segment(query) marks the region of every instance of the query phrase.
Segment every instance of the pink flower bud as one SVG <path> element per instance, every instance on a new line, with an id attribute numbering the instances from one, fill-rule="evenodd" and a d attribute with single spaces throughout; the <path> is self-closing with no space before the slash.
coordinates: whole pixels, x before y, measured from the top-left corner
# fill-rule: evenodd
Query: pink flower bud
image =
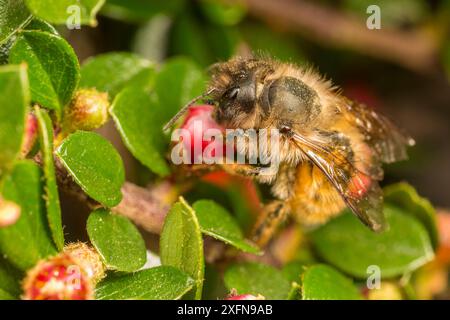
<path id="1" fill-rule="evenodd" d="M 192 164 L 196 159 L 200 164 L 202 158 L 209 157 L 221 156 L 220 154 L 216 154 L 217 149 L 225 156 L 225 150 L 224 137 L 222 134 L 222 139 L 218 142 L 207 134 L 223 132 L 224 130 L 221 126 L 214 121 L 213 116 L 214 106 L 208 105 L 200 105 L 191 107 L 188 111 L 187 115 L 181 127 L 181 128 L 189 131 L 190 135 L 190 140 L 187 141 L 183 140 L 185 149 L 190 153 Z M 210 154 L 205 149 L 209 146 Z"/>
<path id="2" fill-rule="evenodd" d="M 24 299 L 29 300 L 88 300 L 93 299 L 93 287 L 92 283 L 84 271 L 70 255 L 66 253 L 63 253 L 44 261 L 39 262 L 35 267 L 28 272 L 24 282 Z"/>
<path id="3" fill-rule="evenodd" d="M 62 253 L 43 261 L 39 262 L 33 269 L 29 270 L 24 281 L 24 299 L 31 300 L 89 300 L 94 298 L 93 289 L 96 283 L 104 277 L 105 273 L 105 267 L 99 255 L 95 249 L 84 243 L 79 242 L 67 245 Z"/>

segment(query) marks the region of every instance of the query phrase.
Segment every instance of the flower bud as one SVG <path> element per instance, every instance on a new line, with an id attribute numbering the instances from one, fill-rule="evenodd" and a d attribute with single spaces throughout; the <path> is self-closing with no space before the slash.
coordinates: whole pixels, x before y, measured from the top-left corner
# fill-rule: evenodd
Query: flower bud
<path id="1" fill-rule="evenodd" d="M 202 159 L 204 150 L 209 146 L 212 151 L 212 155 L 204 155 L 213 157 L 216 156 L 213 150 L 222 150 L 222 154 L 225 155 L 225 146 L 224 141 L 218 141 L 206 138 L 206 131 L 209 129 L 216 129 L 223 133 L 223 128 L 213 120 L 213 116 L 214 106 L 208 105 L 197 105 L 189 108 L 187 115 L 181 127 L 181 128 L 189 131 L 190 135 L 190 140 L 187 141 L 183 140 L 184 146 L 187 151 L 190 152 L 191 162 L 193 163 L 195 159 Z"/>
<path id="2" fill-rule="evenodd" d="M 93 290 L 95 284 L 103 278 L 105 274 L 105 267 L 95 249 L 83 243 L 80 242 L 67 245 L 62 253 L 48 259 L 40 262 L 32 269 L 28 272 L 24 282 L 24 299 L 31 300 L 88 300 L 93 299 L 94 295 Z"/>
<path id="3" fill-rule="evenodd" d="M 98 128 L 105 124 L 108 119 L 108 111 L 110 106 L 107 93 L 100 92 L 94 89 L 80 89 L 75 95 L 70 104 L 66 107 L 63 118 L 62 126 L 63 132 L 67 134 L 79 130 L 85 130 L 90 131 Z"/>
<path id="4" fill-rule="evenodd" d="M 19 219 L 21 212 L 21 208 L 15 203 L 11 201 L 5 200 L 0 198 L 0 228 L 2 227 L 6 227 L 12 225 Z"/>
<path id="5" fill-rule="evenodd" d="M 29 300 L 88 300 L 93 299 L 93 285 L 85 272 L 69 254 L 65 253 L 61 253 L 54 257 L 40 262 L 32 269 L 28 272 L 24 282 L 24 299 Z"/>
<path id="6" fill-rule="evenodd" d="M 105 275 L 105 271 L 106 269 L 99 255 L 95 249 L 82 242 L 68 244 L 64 249 L 64 252 L 70 255 L 84 270 L 87 276 L 91 279 L 94 284 L 100 281 Z"/>

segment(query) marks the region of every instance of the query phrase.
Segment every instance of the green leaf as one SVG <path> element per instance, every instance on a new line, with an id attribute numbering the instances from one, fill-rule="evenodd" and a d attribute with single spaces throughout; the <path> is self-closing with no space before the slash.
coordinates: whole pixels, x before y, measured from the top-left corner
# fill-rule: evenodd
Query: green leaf
<path id="1" fill-rule="evenodd" d="M 155 90 L 158 96 L 160 105 L 164 111 L 163 118 L 166 122 L 183 106 L 195 97 L 201 94 L 205 90 L 206 78 L 200 69 L 192 61 L 185 58 L 175 58 L 168 61 L 162 68 L 156 78 L 155 85 Z"/>
<path id="2" fill-rule="evenodd" d="M 110 110 L 110 112 L 118 130 L 125 144 L 132 154 L 136 158 L 153 172 L 161 176 L 169 175 L 170 171 L 164 156 L 168 144 L 166 139 L 162 130 L 164 123 L 162 116 L 161 108 L 154 95 L 150 96 L 146 91 L 140 88 L 131 87 L 124 90 L 116 97 Z"/>
<path id="3" fill-rule="evenodd" d="M 32 100 L 42 106 L 56 111 L 58 115 L 66 104 L 70 101 L 77 86 L 79 79 L 79 66 L 77 58 L 71 46 L 63 39 L 56 35 L 40 31 L 22 31 L 19 35 L 17 40 L 11 49 L 9 58 L 11 63 L 18 63 L 25 62 L 28 64 L 31 94 Z"/>
<path id="4" fill-rule="evenodd" d="M 207 199 L 211 199 L 223 207 L 230 212 L 232 212 L 234 217 L 244 234 L 250 231 L 253 225 L 257 209 L 256 203 L 259 204 L 260 196 L 255 181 L 248 180 L 244 183 L 236 179 L 232 179 L 224 185 L 219 187 L 214 181 L 208 182 L 199 182 L 185 194 L 185 197 L 191 204 L 198 200 Z M 218 181 L 222 181 L 221 174 L 219 173 Z M 257 199 L 252 199 L 255 195 Z M 251 195 L 254 191 L 256 194 Z"/>
<path id="5" fill-rule="evenodd" d="M 88 24 L 94 27 L 97 23 L 95 17 L 97 13 L 105 2 L 105 0 L 25 0 L 26 3 L 31 12 L 36 16 L 52 23 L 59 24 L 65 24 L 73 18 L 74 22 L 79 21 L 80 24 Z"/>
<path id="6" fill-rule="evenodd" d="M 200 0 L 200 7 L 206 17 L 213 23 L 228 26 L 237 25 L 245 16 L 247 11 L 245 6 L 241 3 L 237 2 L 233 3 L 229 3 L 212 0 Z"/>
<path id="7" fill-rule="evenodd" d="M 80 87 L 87 88 L 95 88 L 100 91 L 104 91 L 109 93 L 112 98 L 126 86 L 140 86 L 144 88 L 149 88 L 152 84 L 155 76 L 154 65 L 147 60 L 143 59 L 132 53 L 120 52 L 115 52 L 96 56 L 87 60 L 83 65 L 81 69 L 81 76 Z"/>
<path id="8" fill-rule="evenodd" d="M 53 26 L 46 22 L 37 18 L 29 19 L 26 25 L 17 31 L 24 30 L 32 30 L 48 32 L 55 35 L 60 35 L 57 31 Z M 9 56 L 9 52 L 11 48 L 14 44 L 17 38 L 18 37 L 14 34 L 4 41 L 5 42 L 0 43 L 0 64 L 8 64 Z"/>
<path id="9" fill-rule="evenodd" d="M 41 151 L 43 159 L 43 168 L 45 179 L 45 199 L 47 211 L 47 216 L 52 236 L 58 250 L 62 250 L 64 246 L 64 234 L 62 224 L 60 203 L 55 173 L 53 153 L 53 128 L 51 120 L 47 112 L 36 106 L 35 111 L 39 128 L 39 134 Z"/>
<path id="10" fill-rule="evenodd" d="M 56 154 L 62 162 L 65 167 L 87 195 L 107 207 L 114 207 L 122 200 L 121 188 L 125 178 L 124 167 L 120 156 L 111 143 L 97 133 L 80 131 L 77 131 L 66 138 L 56 150 Z"/>
<path id="11" fill-rule="evenodd" d="M 205 35 L 207 40 L 207 44 L 210 48 L 214 57 L 218 60 L 227 60 L 231 58 L 237 54 L 238 48 L 242 42 L 242 38 L 240 33 L 237 27 L 231 27 L 211 25 L 205 31 Z"/>
<path id="12" fill-rule="evenodd" d="M 59 34 L 55 28 L 50 24 L 43 20 L 37 18 L 33 18 L 27 25 L 25 29 L 28 30 L 33 30 L 47 32 L 58 36 Z"/>
<path id="13" fill-rule="evenodd" d="M 45 209 L 45 205 L 42 196 L 43 192 L 42 175 L 40 168 L 31 161 L 22 161 L 17 163 L 10 175 L 5 180 L 3 185 L 2 194 L 5 199 L 15 202 L 21 207 L 21 215 L 17 222 L 13 225 L 4 228 L 0 228 L 0 252 L 15 266 L 22 270 L 25 270 L 35 265 L 39 260 L 56 253 L 56 251 L 48 225 Z"/>
<path id="14" fill-rule="evenodd" d="M 292 261 L 283 266 L 282 271 L 282 272 L 286 279 L 287 279 L 291 282 L 300 282 L 300 278 L 303 273 L 305 270 L 306 266 L 304 263 L 297 261 Z"/>
<path id="15" fill-rule="evenodd" d="M 122 20 L 126 20 L 134 22 L 144 22 L 157 14 L 173 15 L 180 11 L 183 8 L 185 0 L 176 0 L 154 1 L 130 0 L 125 1 L 121 0 L 108 0 L 102 12 L 104 14 L 111 17 Z"/>
<path id="16" fill-rule="evenodd" d="M 238 224 L 228 211 L 213 201 L 209 200 L 199 200 L 193 204 L 193 208 L 197 216 L 200 226 L 202 232 L 214 238 L 229 244 L 243 251 L 256 254 L 261 253 L 258 247 L 246 241 Z"/>
<path id="17" fill-rule="evenodd" d="M 0 65 L 3 65 L 8 64 L 9 54 L 10 49 L 14 43 L 15 38 L 14 36 L 9 38 L 6 41 L 0 44 Z"/>
<path id="18" fill-rule="evenodd" d="M 188 275 L 173 267 L 167 266 L 161 266 L 148 269 L 129 274 L 123 274 L 111 275 L 97 285 L 96 290 L 96 299 L 103 300 L 122 300 L 126 299 L 135 300 L 174 300 L 180 298 L 194 286 L 194 281 Z"/>
<path id="19" fill-rule="evenodd" d="M 169 45 L 171 54 L 174 55 L 184 56 L 192 58 L 195 62 L 205 67 L 215 62 L 214 58 L 205 33 L 206 29 L 209 29 L 209 26 L 205 26 L 203 21 L 199 21 L 197 17 L 192 14 L 187 13 L 179 16 L 174 22 L 172 29 Z"/>
<path id="20" fill-rule="evenodd" d="M 250 46 L 253 52 L 265 54 L 283 61 L 292 62 L 305 62 L 305 58 L 297 45 L 298 41 L 288 35 L 275 32 L 267 26 L 262 24 L 246 23 L 240 28 L 244 39 Z M 270 43 L 270 46 L 266 45 Z"/>
<path id="21" fill-rule="evenodd" d="M 6 291 L 0 288 L 0 300 L 16 300 L 18 299 Z"/>
<path id="22" fill-rule="evenodd" d="M 25 65 L 10 65 L 0 67 L 0 158 L 0 179 L 5 172 L 11 169 L 15 160 L 19 155 L 24 136 L 26 113 L 29 103 L 29 91 L 27 73 Z"/>
<path id="23" fill-rule="evenodd" d="M 301 286 L 296 282 L 292 282 L 291 284 L 291 288 L 286 299 L 287 300 L 301 300 Z"/>
<path id="24" fill-rule="evenodd" d="M 20 297 L 22 290 L 20 285 L 23 277 L 22 273 L 11 265 L 5 260 L 0 256 L 0 300 L 5 300 L 16 299 Z"/>
<path id="25" fill-rule="evenodd" d="M 131 272 L 139 270 L 146 263 L 146 249 L 145 244 L 137 228 L 125 217 L 113 214 L 109 210 L 103 209 L 98 209 L 90 214 L 87 223 L 87 230 L 90 240 L 102 258 L 107 268 L 113 270 Z"/>
<path id="26" fill-rule="evenodd" d="M 358 300 L 363 299 L 357 288 L 353 283 L 352 280 L 348 278 L 330 266 L 320 264 L 309 267 L 304 273 L 302 278 L 301 295 L 303 300 Z"/>
<path id="27" fill-rule="evenodd" d="M 436 248 L 439 243 L 435 209 L 427 199 L 420 197 L 415 189 L 410 185 L 406 183 L 397 183 L 384 188 L 384 196 L 385 202 L 396 206 L 404 212 L 412 215 L 420 221 L 427 229 L 434 248 Z"/>
<path id="28" fill-rule="evenodd" d="M 361 224 L 357 218 L 348 211 L 312 233 L 313 244 L 321 257 L 331 264 L 351 275 L 358 278 L 367 278 L 367 268 L 372 265 L 380 267 L 382 279 L 398 276 L 414 270 L 431 260 L 434 256 L 432 245 L 426 229 L 413 217 L 404 213 L 397 208 L 386 205 L 383 211 L 390 226 L 389 230 L 379 234 L 373 232 Z"/>
<path id="29" fill-rule="evenodd" d="M 22 0 L 0 0 L 0 44 L 9 38 L 9 37 L 22 28 L 30 21 L 32 17 L 30 13 Z"/>
<path id="30" fill-rule="evenodd" d="M 281 272 L 273 267 L 258 263 L 248 262 L 246 263 L 236 264 L 227 269 L 224 276 L 224 281 L 226 286 L 229 290 L 234 289 L 236 290 L 238 294 L 251 294 L 256 295 L 260 294 L 267 299 L 276 300 L 286 299 L 291 289 L 291 283 L 285 278 Z"/>
<path id="31" fill-rule="evenodd" d="M 204 274 L 204 267 L 203 244 L 199 223 L 195 214 L 191 207 L 187 204 L 183 198 L 180 198 L 180 201 L 174 204 L 166 217 L 160 240 L 160 255 L 162 264 L 176 267 L 190 275 L 195 281 L 196 288 L 195 291 L 195 298 L 201 300 Z"/>

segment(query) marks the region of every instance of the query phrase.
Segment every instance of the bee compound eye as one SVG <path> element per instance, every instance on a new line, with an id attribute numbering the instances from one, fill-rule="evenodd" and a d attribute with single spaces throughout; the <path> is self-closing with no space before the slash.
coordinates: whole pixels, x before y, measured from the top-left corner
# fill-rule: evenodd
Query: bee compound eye
<path id="1" fill-rule="evenodd" d="M 225 97 L 231 100 L 235 100 L 237 97 L 240 91 L 240 88 L 238 87 L 235 87 L 231 88 L 227 91 Z"/>

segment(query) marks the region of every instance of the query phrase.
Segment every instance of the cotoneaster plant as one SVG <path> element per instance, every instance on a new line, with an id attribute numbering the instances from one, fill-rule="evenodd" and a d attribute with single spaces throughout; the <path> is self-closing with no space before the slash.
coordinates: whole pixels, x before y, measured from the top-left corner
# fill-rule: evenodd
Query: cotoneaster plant
<path id="1" fill-rule="evenodd" d="M 205 91 L 206 72 L 188 57 L 175 57 L 156 64 L 129 52 L 112 52 L 88 58 L 81 66 L 72 47 L 52 26 L 66 22 L 66 5 L 73 1 L 40 1 L 6 1 L 7 16 L 0 16 L 0 43 L 2 55 L 0 72 L 0 299 L 217 299 L 240 300 L 265 299 L 347 299 L 414 298 L 424 285 L 423 279 L 441 272 L 449 261 L 448 248 L 440 242 L 434 208 L 408 184 L 402 183 L 385 187 L 385 214 L 390 226 L 386 233 L 376 234 L 366 229 L 349 211 L 315 230 L 307 230 L 288 222 L 268 247 L 260 249 L 245 238 L 265 200 L 257 185 L 249 180 L 230 176 L 222 172 L 187 176 L 169 161 L 171 138 L 161 128 L 185 103 Z M 70 194 L 92 210 L 87 219 L 79 217 L 86 226 L 88 241 L 69 243 L 60 202 L 60 194 Z M 146 188 L 127 181 L 122 157 L 108 138 L 94 131 L 103 127 L 109 120 L 113 122 L 126 148 L 139 163 L 142 176 L 148 176 Z M 192 130 L 193 121 L 200 121 L 205 128 L 222 129 L 211 119 L 212 105 L 198 105 L 191 108 L 181 124 L 181 129 Z M 105 1 L 76 2 L 82 6 L 81 24 L 95 25 L 95 15 Z M 201 140 L 201 151 L 213 142 Z M 147 234 L 158 235 L 157 242 Z"/>

